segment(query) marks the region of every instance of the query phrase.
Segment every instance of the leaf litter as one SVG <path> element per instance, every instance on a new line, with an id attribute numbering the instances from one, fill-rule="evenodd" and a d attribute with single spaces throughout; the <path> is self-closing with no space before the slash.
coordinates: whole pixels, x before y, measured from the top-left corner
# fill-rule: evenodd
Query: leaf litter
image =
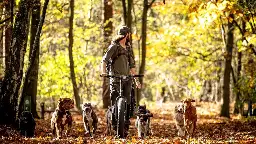
<path id="1" fill-rule="evenodd" d="M 75 144 L 93 143 L 97 144 L 100 143 L 104 143 L 109 144 L 118 143 L 122 144 L 127 143 L 142 143 L 140 144 L 149 143 L 158 143 L 162 144 L 171 143 L 177 144 L 188 143 L 195 143 L 199 144 L 210 143 L 244 143 L 242 144 L 256 143 L 256 122 L 254 118 L 248 119 L 242 118 L 236 115 L 231 115 L 230 119 L 219 117 L 219 109 L 217 108 L 219 105 L 212 103 L 201 103 L 196 105 L 197 107 L 198 119 L 196 131 L 194 137 L 192 138 L 183 139 L 177 136 L 177 131 L 175 126 L 175 122 L 173 117 L 174 105 L 177 103 L 168 103 L 154 106 L 149 108 L 154 116 L 151 121 L 152 135 L 144 139 L 139 139 L 137 135 L 137 131 L 135 127 L 135 118 L 131 118 L 131 124 L 128 137 L 125 139 L 116 139 L 112 136 L 106 136 L 105 133 L 106 129 L 105 110 L 101 109 L 97 109 L 96 113 L 98 116 L 99 121 L 98 125 L 98 129 L 93 139 L 84 134 L 84 130 L 81 115 L 73 115 L 74 122 L 69 136 L 64 135 L 62 139 L 56 141 L 53 136 L 50 127 L 50 119 L 43 120 L 39 119 L 36 119 L 36 123 L 35 138 L 25 138 L 20 136 L 18 132 L 14 129 L 10 127 L 1 125 L 0 128 L 0 143 L 23 144 L 40 144 L 52 143 L 57 144 L 70 144 L 77 143 Z"/>

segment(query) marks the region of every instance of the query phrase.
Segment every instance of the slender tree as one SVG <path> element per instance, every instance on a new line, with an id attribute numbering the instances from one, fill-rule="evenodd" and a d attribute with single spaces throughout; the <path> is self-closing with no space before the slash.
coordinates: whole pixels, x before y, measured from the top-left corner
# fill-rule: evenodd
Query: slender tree
<path id="1" fill-rule="evenodd" d="M 80 99 L 78 91 L 78 87 L 77 86 L 75 73 L 74 68 L 73 52 L 72 48 L 73 50 L 73 40 L 74 42 L 73 33 L 73 28 L 74 12 L 74 0 L 70 0 L 70 6 L 69 10 L 70 14 L 69 19 L 69 43 L 68 50 L 69 54 L 70 68 L 70 75 L 72 82 L 73 86 L 73 90 L 75 101 L 76 108 L 79 110 L 81 110 L 80 103 Z"/>
<path id="2" fill-rule="evenodd" d="M 132 14 L 133 0 L 127 0 L 127 4 L 125 0 L 122 0 L 123 14 L 123 18 L 124 24 L 128 26 L 131 30 L 132 32 Z M 132 39 L 130 42 L 130 43 L 132 47 Z"/>
<path id="3" fill-rule="evenodd" d="M 237 81 L 236 86 L 235 84 L 237 90 L 235 104 L 234 109 L 234 113 L 237 114 L 240 112 L 241 112 L 242 104 L 241 106 L 242 101 L 241 103 L 241 97 L 240 99 L 241 94 L 240 90 L 239 81 L 241 76 L 242 64 L 242 52 L 240 51 L 238 51 L 237 64 Z M 242 36 L 242 40 L 246 40 L 244 34 L 246 30 L 245 27 L 246 23 L 245 25 L 245 21 L 242 21 L 242 28 L 240 32 L 241 32 Z"/>
<path id="4" fill-rule="evenodd" d="M 152 0 L 150 4 L 148 1 L 149 0 L 144 0 L 143 10 L 142 17 L 141 35 L 142 37 L 141 48 L 142 50 L 141 55 L 142 53 L 141 57 L 141 61 L 140 65 L 141 63 L 139 70 L 139 74 L 143 75 L 145 70 L 146 60 L 146 44 L 147 28 L 147 13 L 149 9 L 149 7 L 150 9 L 155 0 Z M 141 89 L 138 89 L 137 98 L 136 97 L 137 101 L 137 105 L 139 103 L 141 96 Z M 140 77 L 139 80 L 142 85 L 143 83 L 143 77 Z"/>
<path id="5" fill-rule="evenodd" d="M 127 13 L 126 8 L 127 10 L 126 4 L 126 0 L 122 0 L 123 14 L 123 21 L 126 26 L 127 22 Z"/>
<path id="6" fill-rule="evenodd" d="M 229 107 L 230 101 L 230 79 L 231 69 L 232 55 L 233 45 L 234 37 L 233 33 L 234 29 L 233 25 L 234 26 L 233 22 L 228 22 L 227 36 L 226 43 L 225 61 L 224 77 L 223 86 L 223 104 L 221 110 L 221 114 L 219 115 L 230 118 L 230 111 L 229 113 L 230 105 Z M 232 18 L 234 17 L 231 13 L 230 17 Z"/>
<path id="7" fill-rule="evenodd" d="M 38 75 L 39 61 L 40 41 L 40 36 L 42 29 L 42 28 L 46 14 L 47 8 L 49 1 L 49 0 L 45 1 L 43 9 L 41 19 L 40 16 L 40 0 L 36 0 L 33 6 L 32 12 L 31 27 L 30 50 L 29 61 L 29 65 L 25 75 L 25 80 L 24 80 L 22 92 L 20 97 L 19 106 L 19 113 L 18 115 L 22 112 L 25 95 L 31 98 L 31 111 L 34 116 L 34 117 L 38 118 L 39 117 L 36 110 L 36 101 L 37 89 Z"/>
<path id="8" fill-rule="evenodd" d="M 4 2 L 4 6 L 3 10 L 4 18 L 6 21 L 4 22 L 3 35 L 3 54 L 4 62 L 4 66 L 7 67 L 9 61 L 10 55 L 9 56 L 11 43 L 12 35 L 13 18 L 13 12 L 14 0 L 5 0 Z"/>
<path id="9" fill-rule="evenodd" d="M 113 25 L 111 19 L 112 17 L 113 19 L 113 4 L 112 0 L 102 0 L 104 8 L 103 9 L 103 22 L 104 28 L 103 30 L 104 40 L 103 55 L 105 51 L 110 43 L 111 39 L 110 39 L 113 29 Z M 103 86 L 102 84 L 103 90 L 102 96 L 103 100 L 103 108 L 108 108 L 109 105 L 110 107 L 110 92 L 109 79 L 104 77 L 103 80 Z"/>
<path id="10" fill-rule="evenodd" d="M 127 4 L 127 19 L 126 22 L 127 20 L 127 25 L 132 31 L 132 14 L 133 0 L 126 0 L 128 1 Z"/>
<path id="11" fill-rule="evenodd" d="M 0 29 L 0 60 L 1 58 L 0 62 L 0 66 L 3 66 L 4 62 L 3 63 L 4 58 L 2 61 L 3 55 L 3 40 L 2 42 L 3 38 L 3 31 L 4 30 Z M 4 8 L 0 7 L 0 15 L 3 15 L 3 9 Z M 0 0 L 0 3 L 3 3 L 3 0 Z M 2 22 L 2 21 L 1 19 L 0 23 L 1 21 L 0 26 Z"/>

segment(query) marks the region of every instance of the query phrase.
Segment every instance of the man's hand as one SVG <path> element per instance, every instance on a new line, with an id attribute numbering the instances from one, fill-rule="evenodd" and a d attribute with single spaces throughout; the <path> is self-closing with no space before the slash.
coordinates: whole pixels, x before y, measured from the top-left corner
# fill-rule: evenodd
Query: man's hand
<path id="1" fill-rule="evenodd" d="M 99 76 L 103 77 L 107 76 L 107 73 L 103 73 Z"/>
<path id="2" fill-rule="evenodd" d="M 141 89 L 141 85 L 139 81 L 135 79 L 136 87 L 140 89 Z"/>
<path id="3" fill-rule="evenodd" d="M 103 77 L 107 75 L 106 70 L 106 64 L 103 60 L 101 63 L 101 75 L 99 76 Z"/>

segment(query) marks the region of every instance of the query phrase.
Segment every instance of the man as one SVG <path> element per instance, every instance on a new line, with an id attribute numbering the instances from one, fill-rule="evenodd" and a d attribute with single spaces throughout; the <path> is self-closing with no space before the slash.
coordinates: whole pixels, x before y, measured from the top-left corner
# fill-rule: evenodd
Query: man
<path id="1" fill-rule="evenodd" d="M 103 57 L 102 62 L 101 68 L 102 72 L 102 76 L 107 75 L 106 70 L 107 64 L 109 67 L 109 74 L 112 75 L 134 75 L 136 74 L 135 67 L 135 62 L 134 58 L 129 42 L 131 34 L 130 30 L 127 26 L 122 26 L 118 31 L 117 35 L 113 40 L 107 51 Z M 129 112 L 130 108 L 130 96 L 131 92 L 132 80 L 130 79 L 125 79 L 127 80 L 123 80 L 122 88 L 123 92 L 123 96 L 127 98 L 128 110 L 126 118 L 126 126 L 127 132 L 130 123 L 129 119 L 130 117 Z M 119 83 L 119 79 L 111 78 L 110 81 L 110 87 L 111 105 L 112 107 L 115 103 L 116 99 L 119 95 L 120 86 Z M 141 86 L 137 78 L 135 78 L 136 87 L 141 88 Z M 115 130 L 116 128 L 116 122 L 112 115 L 112 123 Z"/>

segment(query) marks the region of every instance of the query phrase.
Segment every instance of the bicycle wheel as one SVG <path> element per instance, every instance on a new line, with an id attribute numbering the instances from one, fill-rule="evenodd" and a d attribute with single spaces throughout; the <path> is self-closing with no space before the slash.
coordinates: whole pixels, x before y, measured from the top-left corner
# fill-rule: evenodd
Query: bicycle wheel
<path id="1" fill-rule="evenodd" d="M 125 126 L 125 119 L 126 113 L 125 106 L 126 108 L 125 103 L 126 103 L 124 98 L 119 98 L 117 104 L 118 113 L 117 122 L 117 136 L 120 138 L 124 138 Z"/>

